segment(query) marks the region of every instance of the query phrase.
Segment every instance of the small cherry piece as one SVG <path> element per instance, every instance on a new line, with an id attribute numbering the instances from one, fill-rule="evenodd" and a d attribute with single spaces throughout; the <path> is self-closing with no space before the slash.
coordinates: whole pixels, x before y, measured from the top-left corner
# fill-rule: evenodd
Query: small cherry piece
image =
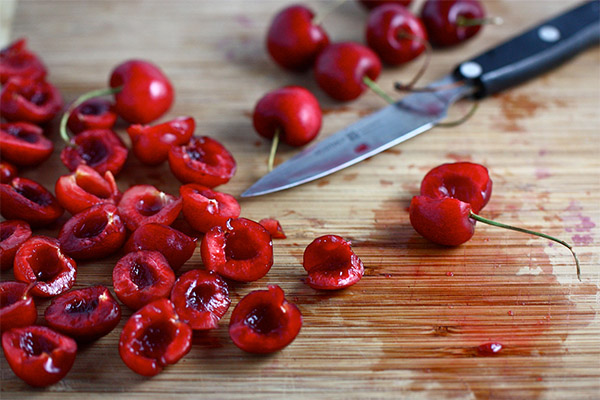
<path id="1" fill-rule="evenodd" d="M 99 129 L 112 129 L 116 123 L 117 115 L 114 109 L 114 104 L 107 100 L 99 98 L 92 98 L 80 104 L 73 109 L 70 114 L 67 121 L 67 126 L 72 133 L 76 135 L 86 130 Z"/>
<path id="2" fill-rule="evenodd" d="M 15 77 L 32 78 L 44 78 L 46 74 L 46 68 L 38 56 L 27 49 L 26 39 L 22 38 L 12 43 L 0 51 L 0 83 L 4 84 L 11 78 Z"/>
<path id="3" fill-rule="evenodd" d="M 144 376 L 154 376 L 161 372 L 165 366 L 176 363 L 191 350 L 192 329 L 179 318 L 172 303 L 166 299 L 161 299 L 148 304 L 132 315 L 125 325 L 121 334 L 119 344 L 119 352 L 122 360 L 133 371 Z"/>
<path id="4" fill-rule="evenodd" d="M 227 284 L 217 273 L 195 269 L 187 272 L 180 277 L 174 284 L 171 294 L 171 300 L 180 319 L 185 322 L 194 330 L 203 330 L 214 329 L 218 327 L 218 323 L 228 309 L 231 301 L 229 297 L 229 293 Z"/>
<path id="5" fill-rule="evenodd" d="M 227 222 L 225 226 L 214 226 L 203 238 L 201 244 L 201 256 L 205 268 L 210 271 L 215 271 L 226 278 L 241 282 L 251 282 L 259 279 L 266 275 L 273 264 L 273 247 L 271 237 L 264 227 L 253 221 L 243 218 L 237 218 Z"/>
<path id="6" fill-rule="evenodd" d="M 485 16 L 485 12 L 483 6 L 479 0 L 426 0 L 422 7 L 421 16 L 432 44 L 438 47 L 448 47 L 461 43 L 475 35 L 481 28 L 484 22 L 475 25 L 460 21 L 483 20 Z"/>
<path id="7" fill-rule="evenodd" d="M 49 328 L 41 326 L 30 326 L 13 329 L 2 334 L 2 346 L 6 358 L 10 367 L 17 376 L 28 384 L 35 387 L 45 387 L 58 382 L 69 372 L 75 360 L 77 345 L 73 339 L 58 333 Z"/>
<path id="8" fill-rule="evenodd" d="M 20 77 L 15 77 L 8 80 L 2 87 L 0 94 L 0 112 L 5 120 L 14 121 L 28 122 L 36 124 L 43 124 L 53 119 L 60 111 L 63 105 L 63 101 L 58 89 L 48 82 L 38 78 L 33 79 Z"/>
<path id="9" fill-rule="evenodd" d="M 185 145 L 172 147 L 168 157 L 170 169 L 177 179 L 183 183 L 197 183 L 212 188 L 228 182 L 234 174 L 236 170 L 236 163 L 234 158 L 222 144 L 215 140 L 206 136 L 192 138 L 189 143 Z"/>
<path id="10" fill-rule="evenodd" d="M 14 328 L 29 326 L 34 324 L 37 318 L 37 313 L 36 306 L 32 297 L 29 292 L 33 284 L 27 284 L 19 282 L 0 282 L 0 330 L 4 332 Z"/>
<path id="11" fill-rule="evenodd" d="M 166 259 L 171 268 L 176 271 L 190 259 L 195 251 L 197 238 L 192 238 L 177 230 L 166 225 L 157 223 L 148 223 L 141 226 L 133 232 L 127 241 L 124 247 L 125 252 L 129 253 L 141 250 L 159 251 Z"/>
<path id="12" fill-rule="evenodd" d="M 277 64 L 286 69 L 296 71 L 305 71 L 311 67 L 320 51 L 329 44 L 329 37 L 322 27 L 314 22 L 315 14 L 308 7 L 301 5 L 292 5 L 280 11 L 272 21 L 267 34 L 266 43 L 269 54 Z"/>
<path id="13" fill-rule="evenodd" d="M 36 182 L 26 178 L 17 177 L 12 180 L 10 184 L 0 184 L 0 213 L 7 219 L 18 219 L 23 220 L 36 227 L 48 225 L 55 221 L 62 215 L 64 211 L 54 196 L 46 189 L 41 185 Z"/>
<path id="14" fill-rule="evenodd" d="M 117 66 L 111 74 L 109 84 L 112 89 L 121 88 L 121 90 L 114 94 L 115 100 L 115 111 L 125 120 L 131 123 L 147 124 L 161 117 L 172 105 L 174 98 L 174 92 L 170 81 L 158 67 L 149 62 L 141 60 L 129 60 Z"/>
<path id="15" fill-rule="evenodd" d="M 81 342 L 90 342 L 106 335 L 116 327 L 121 318 L 121 308 L 110 292 L 105 286 L 98 285 L 64 293 L 54 298 L 46 310 L 44 315 L 49 327 Z"/>
<path id="16" fill-rule="evenodd" d="M 352 250 L 349 242 L 336 235 L 325 235 L 315 239 L 305 250 L 303 258 L 303 266 L 308 274 L 307 284 L 315 289 L 326 290 L 336 290 L 345 288 L 353 285 L 359 281 L 364 274 L 364 267 L 362 262 L 358 256 Z"/>
<path id="17" fill-rule="evenodd" d="M 116 204 L 119 202 L 122 195 L 117 186 L 114 177 L 110 171 L 105 172 L 103 176 L 90 167 L 84 164 L 80 164 L 73 173 L 62 176 L 56 181 L 55 190 L 56 197 L 61 206 L 74 215 L 94 205 L 103 203 Z"/>
<path id="18" fill-rule="evenodd" d="M 171 147 L 187 144 L 193 135 L 195 128 L 195 120 L 191 117 L 180 117 L 173 120 L 152 126 L 148 125 L 135 124 L 130 126 L 127 131 L 132 143 L 132 150 L 136 157 L 143 163 L 147 165 L 157 165 L 167 160 Z"/>
<path id="19" fill-rule="evenodd" d="M 285 299 L 283 290 L 278 285 L 269 285 L 267 290 L 252 291 L 241 300 L 234 309 L 231 316 L 229 328 L 229 334 L 235 345 L 246 352 L 262 354 L 271 353 L 280 350 L 290 344 L 297 337 L 302 325 L 302 316 L 297 306 Z"/>
<path id="20" fill-rule="evenodd" d="M 0 222 L 0 271 L 8 270 L 13 267 L 14 259 L 17 251 L 21 245 L 31 237 L 32 233 L 30 226 L 27 222 L 18 220 L 9 220 Z"/>
<path id="21" fill-rule="evenodd" d="M 0 183 L 10 183 L 11 180 L 17 176 L 18 172 L 17 168 L 13 165 L 9 163 L 4 160 L 0 160 Z"/>
<path id="22" fill-rule="evenodd" d="M 378 7 L 370 13 L 367 23 L 366 32 L 366 41 L 369 47 L 377 53 L 383 62 L 395 66 L 403 64 L 414 59 L 426 50 L 427 33 L 423 24 L 418 18 L 407 9 L 396 3 L 391 3 Z"/>
<path id="23" fill-rule="evenodd" d="M 183 201 L 182 213 L 185 219 L 192 228 L 200 232 L 206 233 L 213 227 L 219 225 L 224 225 L 229 219 L 239 217 L 241 209 L 236 199 L 231 195 L 224 193 L 215 191 L 207 187 L 197 184 L 187 184 L 180 187 L 180 194 Z"/>
<path id="24" fill-rule="evenodd" d="M 412 0 L 358 0 L 364 7 L 370 10 L 375 9 L 373 8 L 378 8 L 379 6 L 391 4 L 405 6 L 403 7 L 408 7 L 410 4 Z"/>
<path id="25" fill-rule="evenodd" d="M 157 299 L 168 297 L 175 281 L 175 275 L 164 256 L 160 253 L 156 251 L 136 251 L 126 255 L 118 261 L 113 271 L 113 284 L 114 290 L 119 300 L 132 310 L 136 310 Z"/>
<path id="26" fill-rule="evenodd" d="M 106 129 L 96 129 L 85 131 L 70 139 L 68 144 L 61 153 L 60 157 L 62 162 L 70 171 L 74 171 L 79 165 L 84 164 L 89 166 L 101 174 L 109 171 L 116 176 L 121 170 L 127 158 L 128 151 L 122 141 L 113 131 Z"/>
<path id="27" fill-rule="evenodd" d="M 368 87 L 364 80 L 376 81 L 381 71 L 381 62 L 378 57 L 371 49 L 358 43 L 352 42 L 342 42 L 329 45 L 321 52 L 316 61 L 314 71 L 316 80 L 320 88 L 332 98 L 339 101 L 349 101 L 358 98 Z"/>
<path id="28" fill-rule="evenodd" d="M 0 123 L 0 154 L 3 159 L 19 166 L 36 166 L 49 158 L 54 148 L 53 143 L 43 135 L 43 130 L 38 126 L 25 122 L 17 122 L 13 123 Z"/>
<path id="29" fill-rule="evenodd" d="M 100 259 L 112 254 L 121 248 L 126 239 L 126 227 L 119 215 L 117 207 L 113 204 L 106 203 L 102 203 L 91 207 L 75 215 L 64 224 L 59 233 L 58 238 L 63 252 L 77 260 L 83 260 Z"/>
<path id="30" fill-rule="evenodd" d="M 33 236 L 24 243 L 17 251 L 14 262 L 14 275 L 17 281 L 28 283 L 36 282 L 37 284 L 31 290 L 32 294 L 39 297 L 52 297 L 60 294 L 70 289 L 73 285 L 75 281 L 77 272 L 77 264 L 73 259 L 63 253 L 57 239 L 41 236 Z"/>
<path id="31" fill-rule="evenodd" d="M 129 230 L 133 231 L 143 224 L 154 222 L 169 225 L 176 219 L 180 212 L 182 207 L 182 203 L 181 199 L 161 191 L 151 185 L 135 185 L 125 191 L 118 206 L 119 213 L 125 222 Z"/>
<path id="32" fill-rule="evenodd" d="M 285 239 L 286 236 L 278 220 L 271 218 L 260 219 L 259 224 L 261 225 L 270 233 L 272 238 L 277 239 Z"/>

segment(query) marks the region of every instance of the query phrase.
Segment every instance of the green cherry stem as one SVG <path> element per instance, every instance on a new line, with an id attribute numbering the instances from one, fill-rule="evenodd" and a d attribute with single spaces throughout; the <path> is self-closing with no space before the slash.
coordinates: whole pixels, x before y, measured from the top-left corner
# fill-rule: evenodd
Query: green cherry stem
<path id="1" fill-rule="evenodd" d="M 485 25 L 500 25 L 504 22 L 502 18 L 497 16 L 493 17 L 481 18 L 468 18 L 460 14 L 456 19 L 456 25 L 462 27 L 467 27 Z"/>
<path id="2" fill-rule="evenodd" d="M 367 76 L 365 75 L 363 78 L 363 83 L 367 86 L 374 92 L 378 95 L 388 103 L 390 104 L 394 104 L 395 100 L 390 97 L 378 84 Z"/>
<path id="3" fill-rule="evenodd" d="M 474 115 L 477 110 L 479 106 L 479 102 L 475 101 L 470 109 L 465 115 L 458 119 L 453 121 L 445 122 L 439 122 L 435 124 L 435 126 L 448 128 L 458 126 L 464 123 L 468 120 Z"/>
<path id="4" fill-rule="evenodd" d="M 580 272 L 580 266 L 578 258 L 571 245 L 564 241 L 549 235 L 542 233 L 526 229 L 504 224 L 496 221 L 491 220 L 471 212 L 469 217 L 475 220 L 486 224 L 511 230 L 533 235 L 547 239 L 553 241 L 562 245 L 569 249 L 573 256 L 576 264 L 577 274 L 578 280 L 581 281 Z"/>
<path id="5" fill-rule="evenodd" d="M 268 172 L 270 172 L 273 170 L 275 155 L 278 147 L 279 141 L 280 132 L 279 127 L 275 132 L 273 138 L 268 160 Z"/>
<path id="6" fill-rule="evenodd" d="M 71 104 L 67 110 L 63 115 L 60 121 L 60 136 L 65 142 L 68 146 L 73 146 L 70 141 L 70 137 L 67 131 L 67 125 L 68 119 L 74 109 L 86 101 L 93 98 L 110 95 L 116 94 L 122 90 L 122 86 L 112 88 L 104 88 L 95 90 L 85 93 L 79 97 Z"/>
<path id="7" fill-rule="evenodd" d="M 431 56 L 432 50 L 430 43 L 426 40 L 418 36 L 412 34 L 408 32 L 403 31 L 398 33 L 397 38 L 403 40 L 401 39 L 406 39 L 418 42 L 425 47 L 425 53 L 424 62 L 409 83 L 404 85 L 399 82 L 395 82 L 395 89 L 403 91 L 411 91 L 415 85 L 423 75 L 427 69 L 430 63 Z"/>

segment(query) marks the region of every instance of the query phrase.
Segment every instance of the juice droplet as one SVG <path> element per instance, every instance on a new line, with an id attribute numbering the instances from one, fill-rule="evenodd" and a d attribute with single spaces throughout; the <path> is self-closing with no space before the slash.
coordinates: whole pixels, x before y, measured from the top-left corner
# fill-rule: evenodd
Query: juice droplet
<path id="1" fill-rule="evenodd" d="M 485 356 L 489 356 L 497 354 L 503 349 L 503 345 L 501 343 L 495 342 L 488 342 L 490 343 L 485 343 L 479 346 L 478 346 L 477 350 L 479 354 Z"/>
<path id="2" fill-rule="evenodd" d="M 446 271 L 446 276 L 450 277 L 454 276 L 453 272 L 448 271 L 447 273 Z"/>
<path id="3" fill-rule="evenodd" d="M 507 314 L 510 316 L 513 316 L 514 314 L 512 310 L 509 310 Z"/>

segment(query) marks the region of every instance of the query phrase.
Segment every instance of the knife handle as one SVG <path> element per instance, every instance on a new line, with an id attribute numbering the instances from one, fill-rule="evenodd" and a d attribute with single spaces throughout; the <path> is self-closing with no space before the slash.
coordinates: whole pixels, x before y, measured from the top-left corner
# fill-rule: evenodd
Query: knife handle
<path id="1" fill-rule="evenodd" d="M 534 77 L 557 66 L 586 48 L 600 42 L 600 0 L 594 0 L 588 2 L 545 22 L 470 60 L 462 63 L 456 68 L 454 73 L 458 78 L 473 82 L 479 88 L 475 93 L 475 97 L 484 97 L 495 93 Z"/>

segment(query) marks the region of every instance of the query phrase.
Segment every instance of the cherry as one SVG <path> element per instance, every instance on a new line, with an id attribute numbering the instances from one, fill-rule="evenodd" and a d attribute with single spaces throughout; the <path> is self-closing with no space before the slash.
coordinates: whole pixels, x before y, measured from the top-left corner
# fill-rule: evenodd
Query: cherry
<path id="1" fill-rule="evenodd" d="M 14 262 L 14 275 L 17 281 L 28 283 L 36 282 L 37 284 L 31 289 L 31 293 L 36 296 L 43 297 L 50 297 L 55 296 L 64 292 L 71 288 L 74 284 L 77 272 L 77 264 L 73 259 L 63 253 L 57 240 L 52 238 L 41 236 L 33 236 L 25 242 L 17 251 Z"/>
<path id="2" fill-rule="evenodd" d="M 55 221 L 62 215 L 64 211 L 54 196 L 46 189 L 35 181 L 26 178 L 16 177 L 8 184 L 0 184 L 0 213 L 7 219 L 18 219 L 23 220 L 34 226 L 45 226 Z"/>
<path id="3" fill-rule="evenodd" d="M 4 84 L 11 78 L 15 77 L 32 78 L 44 78 L 46 74 L 46 68 L 37 55 L 27 49 L 26 39 L 22 38 L 12 43 L 0 51 L 0 83 Z"/>
<path id="4" fill-rule="evenodd" d="M 116 294 L 120 301 L 133 310 L 136 310 L 155 300 L 168 297 L 175 281 L 175 275 L 164 256 L 160 253 L 156 251 L 136 251 L 126 255 L 118 261 L 113 271 L 113 286 Z"/>
<path id="5" fill-rule="evenodd" d="M 176 363 L 191 350 L 192 330 L 186 323 L 180 320 L 171 302 L 166 299 L 161 299 L 148 304 L 132 315 L 125 325 L 121 334 L 119 344 L 119 352 L 122 360 L 133 371 L 144 376 L 153 376 L 161 372 L 165 366 Z"/>
<path id="6" fill-rule="evenodd" d="M 195 269 L 187 272 L 180 277 L 174 284 L 171 294 L 171 300 L 180 319 L 185 322 L 194 330 L 201 330 L 214 329 L 218 327 L 218 323 L 228 309 L 231 301 L 229 297 L 228 287 L 225 281 L 216 273 Z"/>
<path id="7" fill-rule="evenodd" d="M 241 282 L 250 282 L 262 278 L 270 269 L 273 263 L 273 247 L 270 234 L 260 224 L 245 218 L 230 219 L 225 226 L 216 226 L 206 233 L 201 242 L 201 256 L 205 268 L 210 271 L 214 271 L 227 278 Z"/>
<path id="8" fill-rule="evenodd" d="M 129 253 L 141 250 L 150 250 L 160 252 L 166 259 L 171 268 L 176 271 L 184 265 L 186 261 L 190 259 L 195 251 L 197 239 L 188 236 L 181 232 L 166 225 L 155 223 L 148 223 L 141 226 L 133 232 L 127 241 L 124 247 L 125 252 Z"/>
<path id="9" fill-rule="evenodd" d="M 64 293 L 54 298 L 46 310 L 44 316 L 49 326 L 57 331 L 82 342 L 92 341 L 104 336 L 113 330 L 121 320 L 121 308 L 108 289 L 102 285 L 98 285 Z"/>
<path id="10" fill-rule="evenodd" d="M 261 225 L 270 233 L 272 238 L 277 239 L 285 239 L 286 236 L 278 220 L 271 218 L 260 219 L 259 224 Z"/>
<path id="11" fill-rule="evenodd" d="M 63 252 L 77 260 L 82 260 L 99 259 L 107 256 L 115 252 L 121 248 L 126 239 L 126 230 L 125 225 L 118 213 L 118 209 L 114 204 L 106 203 L 100 203 L 89 208 L 75 215 L 66 222 L 61 229 L 58 238 Z"/>
<path id="12" fill-rule="evenodd" d="M 272 21 L 267 34 L 266 43 L 269 54 L 277 64 L 286 69 L 296 71 L 303 71 L 309 69 L 313 64 L 319 52 L 329 44 L 329 36 L 319 24 L 315 23 L 314 14 L 310 9 L 302 5 L 293 5 L 284 9 L 277 14 Z"/>
<path id="13" fill-rule="evenodd" d="M 75 360 L 77 345 L 73 339 L 58 333 L 49 328 L 41 326 L 30 326 L 13 329 L 2 334 L 2 346 L 6 358 L 10 367 L 17 376 L 31 386 L 40 387 L 48 386 L 58 382 L 69 372 Z"/>
<path id="14" fill-rule="evenodd" d="M 4 271 L 12 268 L 15 256 L 18 249 L 21 245 L 31 237 L 32 233 L 30 226 L 24 221 L 16 220 L 0 221 L 0 269 Z"/>
<path id="15" fill-rule="evenodd" d="M 382 61 L 390 65 L 400 65 L 412 60 L 417 57 L 426 50 L 427 33 L 421 21 L 416 17 L 407 9 L 396 3 L 391 3 L 378 7 L 370 13 L 367 23 L 366 34 L 366 41 L 369 47 L 377 53 Z"/>
<path id="16" fill-rule="evenodd" d="M 73 109 L 69 115 L 67 122 L 67 126 L 72 133 L 77 134 L 87 130 L 98 129 L 112 129 L 116 123 L 117 115 L 114 109 L 114 104 L 107 100 L 98 98 L 92 98 L 80 104 Z"/>
<path id="17" fill-rule="evenodd" d="M 111 171 L 106 171 L 103 176 L 90 167 L 84 164 L 80 164 L 73 173 L 62 176 L 56 181 L 55 190 L 56 197 L 61 206 L 74 215 L 96 204 L 104 203 L 117 204 L 121 197 L 121 193 L 118 189 Z"/>
<path id="18" fill-rule="evenodd" d="M 364 267 L 362 262 L 358 256 L 352 250 L 349 242 L 336 235 L 326 235 L 317 238 L 305 249 L 303 260 L 303 266 L 308 273 L 307 284 L 315 289 L 328 290 L 336 290 L 345 288 L 355 284 L 361 279 L 364 273 Z"/>
<path id="19" fill-rule="evenodd" d="M 32 285 L 19 282 L 0 282 L 0 328 L 2 332 L 15 328 L 29 326 L 34 324 L 37 318 L 37 313 L 36 306 L 30 292 Z"/>
<path id="20" fill-rule="evenodd" d="M 18 172 L 17 168 L 15 166 L 4 160 L 0 160 L 0 183 L 10 183 L 11 180 L 17 176 Z"/>
<path id="21" fill-rule="evenodd" d="M 0 153 L 2 158 L 19 166 L 36 166 L 49 158 L 54 148 L 53 143 L 43 135 L 43 130 L 38 126 L 25 122 L 18 122 L 14 123 L 0 123 Z"/>
<path id="22" fill-rule="evenodd" d="M 43 124 L 49 121 L 55 117 L 61 109 L 63 105 L 63 101 L 58 89 L 48 82 L 38 78 L 27 78 L 18 76 L 10 79 L 3 84 L 0 96 L 0 111 L 3 118 L 12 121 L 17 121 L 28 122 L 36 124 Z"/>
<path id="23" fill-rule="evenodd" d="M 225 193 L 215 191 L 207 187 L 197 184 L 187 184 L 180 187 L 180 194 L 183 201 L 182 213 L 185 219 L 193 229 L 205 233 L 209 231 L 212 227 L 219 225 L 224 225 L 231 218 L 235 218 L 239 217 L 241 210 L 238 203 L 234 197 Z"/>
<path id="24" fill-rule="evenodd" d="M 475 35 L 481 28 L 485 14 L 484 8 L 480 1 L 476 0 L 426 0 L 422 9 L 421 14 L 423 22 L 429 35 L 429 39 L 433 45 L 440 47 L 447 47 L 455 45 L 468 39 Z"/>
<path id="25" fill-rule="evenodd" d="M 365 91 L 368 86 L 367 81 L 374 82 L 378 77 L 381 70 L 381 62 L 376 54 L 370 49 L 358 43 L 352 42 L 342 42 L 329 45 L 321 52 L 316 61 L 314 71 L 316 80 L 320 88 L 332 98 L 339 101 L 348 101 L 356 99 Z"/>
<path id="26" fill-rule="evenodd" d="M 113 131 L 106 129 L 96 129 L 83 132 L 72 138 L 61 153 L 60 158 L 63 163 L 70 171 L 74 171 L 79 165 L 84 164 L 92 168 L 102 175 L 109 170 L 113 175 L 118 175 L 122 168 L 127 158 L 128 151 L 122 141 Z"/>
<path id="27" fill-rule="evenodd" d="M 263 354 L 270 353 L 280 350 L 290 344 L 298 334 L 302 325 L 302 316 L 296 305 L 287 301 L 281 288 L 275 285 L 269 285 L 267 290 L 252 291 L 241 300 L 234 309 L 231 316 L 229 328 L 229 334 L 235 345 L 246 352 Z"/>
<path id="28" fill-rule="evenodd" d="M 130 126 L 127 130 L 131 140 L 133 153 L 143 163 L 149 165 L 157 165 L 167 160 L 169 152 L 172 146 L 184 145 L 188 143 L 194 133 L 195 127 L 195 120 L 190 117 L 180 117 L 173 120 L 153 126 L 137 124 Z"/>
<path id="29" fill-rule="evenodd" d="M 182 203 L 181 199 L 161 191 L 151 185 L 135 185 L 125 191 L 118 206 L 120 214 L 126 224 L 128 229 L 133 231 L 143 224 L 154 222 L 169 225 L 176 219 L 180 212 L 182 207 Z"/>
<path id="30" fill-rule="evenodd" d="M 412 0 L 358 0 L 364 7 L 370 10 L 375 8 L 379 8 L 379 6 L 392 4 L 395 5 L 400 5 L 405 7 L 409 6 Z"/>

